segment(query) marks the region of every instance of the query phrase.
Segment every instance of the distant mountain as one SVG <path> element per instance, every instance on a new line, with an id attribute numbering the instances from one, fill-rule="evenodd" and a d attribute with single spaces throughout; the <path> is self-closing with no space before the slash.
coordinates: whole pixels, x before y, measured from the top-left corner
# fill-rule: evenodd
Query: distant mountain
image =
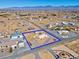
<path id="1" fill-rule="evenodd" d="M 16 7 L 6 8 L 0 9 L 3 10 L 54 10 L 55 8 L 55 10 L 59 9 L 57 10 L 67 9 L 71 10 L 76 9 L 74 10 L 79 10 L 79 5 L 75 5 L 77 6 L 40 6 L 28 7 Z"/>
<path id="2" fill-rule="evenodd" d="M 73 6 L 53 6 L 47 5 L 49 6 L 38 6 L 28 7 L 24 6 L 26 7 L 10 7 L 13 8 L 62 8 L 60 7 L 65 8 L 79 8 L 79 5 Z"/>

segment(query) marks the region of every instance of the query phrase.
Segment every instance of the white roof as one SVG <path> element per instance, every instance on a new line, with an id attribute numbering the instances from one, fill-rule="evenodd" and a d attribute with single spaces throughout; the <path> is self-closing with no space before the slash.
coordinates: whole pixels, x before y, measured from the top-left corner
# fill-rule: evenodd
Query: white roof
<path id="1" fill-rule="evenodd" d="M 6 39 L 2 39 L 1 41 L 0 39 L 1 44 L 0 42 L 0 46 L 6 46 L 7 45 L 8 46 L 15 45 L 19 42 L 17 40 L 13 41 L 13 40 Z"/>

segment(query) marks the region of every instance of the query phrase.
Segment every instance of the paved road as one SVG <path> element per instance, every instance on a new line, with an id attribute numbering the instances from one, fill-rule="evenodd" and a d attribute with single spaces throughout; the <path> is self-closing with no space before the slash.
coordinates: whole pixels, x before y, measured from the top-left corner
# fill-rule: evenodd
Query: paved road
<path id="1" fill-rule="evenodd" d="M 48 50 L 51 54 L 55 56 L 56 59 L 59 57 L 52 51 L 53 50 L 48 48 Z"/>
<path id="2" fill-rule="evenodd" d="M 62 41 L 59 42 L 56 42 L 55 44 L 51 44 L 43 47 L 38 48 L 31 51 L 31 50 L 30 51 L 24 51 L 24 52 L 21 52 L 19 54 L 17 54 L 16 53 L 9 57 L 6 58 L 3 58 L 3 59 L 16 59 L 16 58 L 20 58 L 22 56 L 30 53 L 33 53 L 37 51 L 42 50 L 42 49 L 48 49 L 49 48 L 49 49 L 52 47 L 59 45 L 59 44 L 63 44 L 67 42 L 70 42 L 70 41 L 76 40 L 77 38 L 79 38 L 79 37 L 73 38 L 73 39 L 64 39 Z M 36 24 L 32 22 L 27 20 L 25 20 L 40 28 L 40 29 L 45 30 L 44 28 L 42 28 Z M 50 52 L 53 54 L 53 52 L 51 52 L 51 50 L 49 50 Z M 35 53 L 35 55 L 38 55 L 38 53 Z M 38 58 L 38 57 L 40 58 L 39 56 L 35 57 Z M 18 50 L 17 53 L 18 53 Z M 15 55 L 16 54 L 16 55 Z"/>
<path id="3" fill-rule="evenodd" d="M 39 52 L 37 50 L 35 53 L 34 51 L 35 59 L 41 59 L 40 55 L 39 57 Z"/>

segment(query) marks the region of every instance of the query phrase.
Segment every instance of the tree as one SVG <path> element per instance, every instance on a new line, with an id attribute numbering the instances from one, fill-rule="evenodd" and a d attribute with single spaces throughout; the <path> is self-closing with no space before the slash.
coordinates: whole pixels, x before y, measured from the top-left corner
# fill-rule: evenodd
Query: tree
<path id="1" fill-rule="evenodd" d="M 12 53 L 13 49 L 12 51 L 12 47 L 11 46 L 9 52 Z"/>

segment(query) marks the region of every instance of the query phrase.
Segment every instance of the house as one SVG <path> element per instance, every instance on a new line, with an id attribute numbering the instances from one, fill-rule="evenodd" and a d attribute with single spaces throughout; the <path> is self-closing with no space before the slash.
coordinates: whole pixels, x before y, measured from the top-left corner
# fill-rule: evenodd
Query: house
<path id="1" fill-rule="evenodd" d="M 79 32 L 79 27 L 75 26 L 75 31 Z"/>
<path id="2" fill-rule="evenodd" d="M 16 49 L 17 47 L 18 41 L 17 40 L 13 41 L 15 40 L 4 39 L 0 39 L 0 52 L 10 52 L 10 49 L 12 49 L 12 51 Z"/>
<path id="3" fill-rule="evenodd" d="M 68 38 L 69 31 L 65 30 L 61 30 L 57 32 L 64 38 Z"/>
<path id="4" fill-rule="evenodd" d="M 2 32 L 0 32 L 0 38 L 4 38 L 4 33 Z"/>
<path id="5" fill-rule="evenodd" d="M 19 42 L 18 43 L 18 47 L 20 48 L 24 47 L 24 43 L 25 42 L 21 41 Z"/>
<path id="6" fill-rule="evenodd" d="M 15 33 L 10 36 L 11 40 L 18 40 L 16 39 L 22 40 L 23 38 L 23 36 L 21 32 L 16 31 Z"/>

